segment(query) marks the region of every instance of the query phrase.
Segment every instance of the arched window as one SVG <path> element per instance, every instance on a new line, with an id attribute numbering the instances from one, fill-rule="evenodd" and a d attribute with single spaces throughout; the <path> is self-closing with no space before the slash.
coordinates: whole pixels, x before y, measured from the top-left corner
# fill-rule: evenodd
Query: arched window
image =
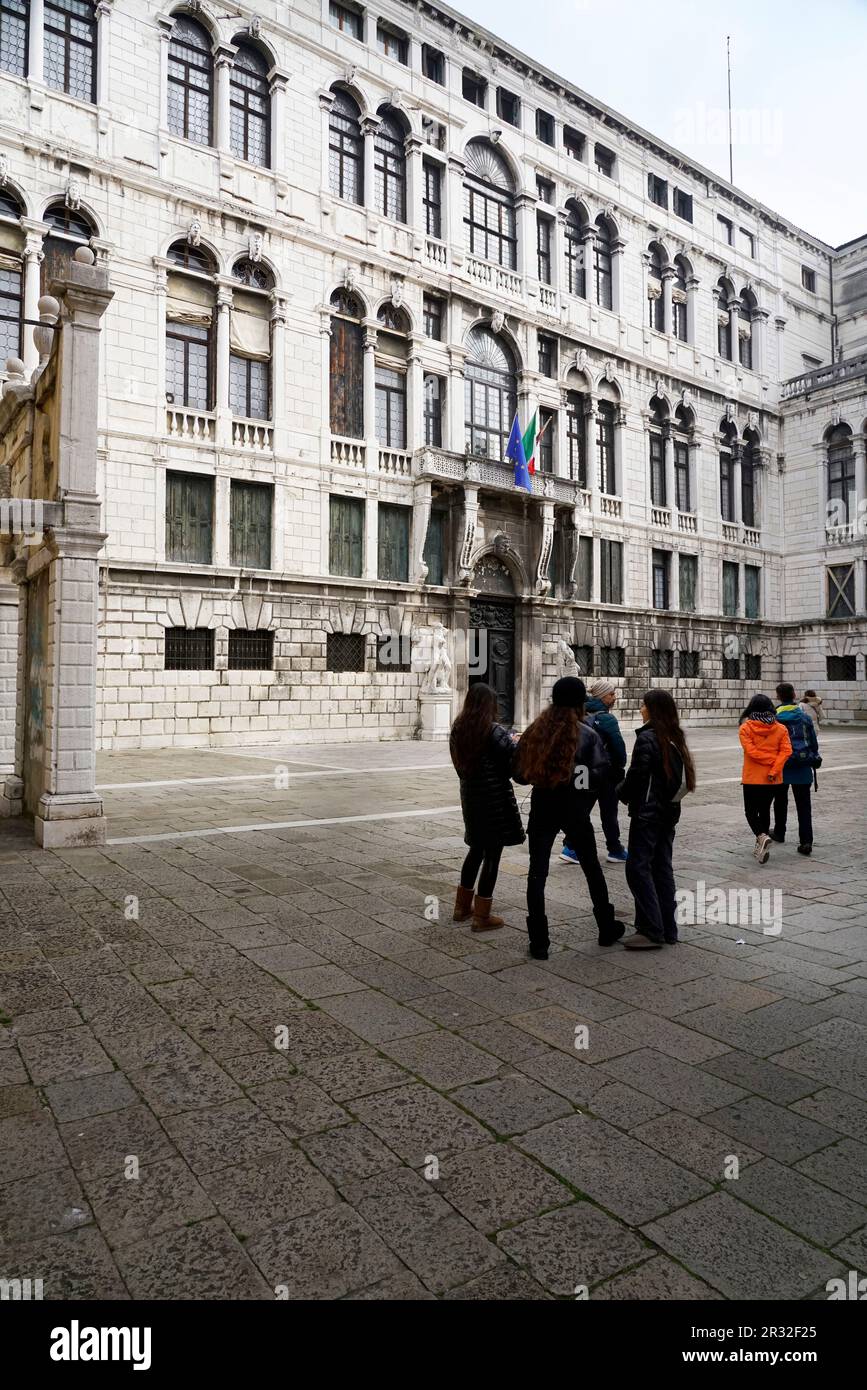
<path id="1" fill-rule="evenodd" d="M 46 208 L 42 219 L 52 228 L 43 243 L 43 258 L 40 269 L 40 281 L 41 293 L 46 294 L 53 278 L 61 271 L 63 264 L 71 258 L 80 246 L 87 245 L 96 230 L 90 218 L 80 209 L 71 209 L 62 201 L 57 201 Z"/>
<path id="2" fill-rule="evenodd" d="M 486 141 L 474 140 L 466 147 L 466 174 L 464 182 L 464 216 L 466 247 L 471 254 L 514 270 L 517 264 L 517 242 L 514 182 L 506 161 Z"/>
<path id="3" fill-rule="evenodd" d="M 407 436 L 406 412 L 407 400 L 407 354 L 409 323 L 406 313 L 389 301 L 382 305 L 376 316 L 381 327 L 377 337 L 375 368 L 376 437 L 381 447 L 402 450 L 406 448 Z"/>
<path id="4" fill-rule="evenodd" d="M 613 237 L 613 228 L 603 213 L 596 218 L 596 230 L 594 242 L 594 272 L 596 301 L 599 306 L 610 310 L 613 306 L 612 266 L 612 255 L 611 244 Z"/>
<path id="5" fill-rule="evenodd" d="M 575 203 L 568 203 L 567 208 L 567 215 L 564 225 L 565 259 L 566 269 L 566 288 L 568 293 L 585 299 L 587 293 L 585 259 L 586 219 L 581 210 Z"/>
<path id="6" fill-rule="evenodd" d="M 23 209 L 13 192 L 8 187 L 0 187 L 0 371 L 4 371 L 7 357 L 20 357 L 22 349 L 23 309 L 23 273 L 22 260 L 23 236 L 20 221 Z"/>
<path id="7" fill-rule="evenodd" d="M 364 350 L 363 307 L 357 297 L 344 289 L 338 289 L 331 297 L 332 313 L 330 327 L 330 425 L 332 434 L 345 438 L 360 439 L 364 438 L 363 397 L 363 356 Z"/>
<path id="8" fill-rule="evenodd" d="M 676 273 L 672 290 L 672 323 L 674 335 L 677 339 L 684 342 L 688 342 L 688 279 L 690 275 L 690 268 L 684 257 L 676 256 L 674 263 Z"/>
<path id="9" fill-rule="evenodd" d="M 675 504 L 678 511 L 684 513 L 692 513 L 693 509 L 692 497 L 693 493 L 690 465 L 690 440 L 694 431 L 694 414 L 690 408 L 682 404 L 676 407 L 673 434 L 674 476 L 675 486 Z"/>
<path id="10" fill-rule="evenodd" d="M 725 277 L 721 277 L 717 283 L 718 295 L 717 301 L 718 321 L 718 355 L 727 361 L 732 361 L 732 327 L 729 306 L 734 297 L 733 287 Z"/>
<path id="11" fill-rule="evenodd" d="M 745 527 L 754 528 L 758 525 L 757 516 L 757 474 L 759 459 L 759 436 L 755 430 L 748 428 L 743 433 L 743 447 L 741 453 L 741 520 Z"/>
<path id="12" fill-rule="evenodd" d="M 27 75 L 29 9 L 29 0 L 0 0 L 0 70 L 22 78 Z"/>
<path id="13" fill-rule="evenodd" d="M 666 259 L 663 249 L 657 242 L 650 244 L 648 255 L 648 319 L 650 328 L 660 332 L 664 331 L 665 321 L 662 274 Z"/>
<path id="14" fill-rule="evenodd" d="M 166 310 L 166 396 L 169 407 L 199 411 L 211 411 L 214 401 L 214 316 L 216 263 L 205 247 L 192 247 L 186 240 L 178 240 L 169 249 L 167 258 L 175 268 L 168 275 Z"/>
<path id="15" fill-rule="evenodd" d="M 374 170 L 375 176 L 374 199 L 375 210 L 387 218 L 402 223 L 406 221 L 406 158 L 404 145 L 405 137 L 403 126 L 398 118 L 386 108 L 380 110 L 380 124 L 374 139 Z"/>
<path id="16" fill-rule="evenodd" d="M 734 463 L 738 450 L 737 429 L 735 423 L 724 418 L 720 423 L 720 434 L 719 467 L 721 520 L 731 523 L 735 521 Z"/>
<path id="17" fill-rule="evenodd" d="M 510 430 L 517 409 L 517 382 L 514 356 L 508 346 L 485 326 L 478 326 L 469 333 L 465 366 L 465 419 L 466 449 L 468 453 L 483 456 L 499 461 L 503 459 Z"/>
<path id="18" fill-rule="evenodd" d="M 213 65 L 210 36 L 203 26 L 185 15 L 180 15 L 173 21 L 168 56 L 168 128 L 173 135 L 207 146 L 212 143 L 212 111 Z"/>
<path id="19" fill-rule="evenodd" d="M 587 473 L 586 431 L 585 396 L 579 392 L 571 390 L 567 392 L 566 405 L 567 445 L 570 478 L 584 488 L 588 486 Z"/>
<path id="20" fill-rule="evenodd" d="M 667 403 L 655 394 L 649 402 L 649 418 L 650 428 L 648 433 L 651 506 L 663 508 L 670 505 L 667 493 L 667 485 L 665 461 L 665 435 L 669 426 L 669 413 Z"/>
<path id="21" fill-rule="evenodd" d="M 232 65 L 230 79 L 230 144 L 233 155 L 237 158 L 266 168 L 270 167 L 270 92 L 268 78 L 269 64 L 260 52 L 250 44 L 240 42 Z"/>
<path id="22" fill-rule="evenodd" d="M 746 288 L 740 295 L 738 317 L 738 354 L 740 365 L 749 370 L 753 370 L 754 366 L 753 335 L 753 320 L 757 302 L 753 293 Z"/>
<path id="23" fill-rule="evenodd" d="M 267 267 L 245 258 L 233 266 L 233 275 L 242 282 L 243 288 L 234 291 L 231 315 L 229 372 L 229 404 L 234 417 L 253 420 L 266 420 L 271 418 L 271 366 L 270 291 L 273 287 L 273 277 Z"/>
<path id="24" fill-rule="evenodd" d="M 92 0 L 44 0 L 44 78 L 48 87 L 90 103 L 96 100 L 96 52 L 97 32 L 96 7 Z M 11 8 L 6 0 L 3 9 Z"/>
<path id="25" fill-rule="evenodd" d="M 336 197 L 359 205 L 364 203 L 364 159 L 359 107 L 349 93 L 341 89 L 335 89 L 329 117 L 329 181 L 331 193 Z"/>
<path id="26" fill-rule="evenodd" d="M 828 501 L 835 503 L 833 510 L 829 509 L 830 524 L 843 524 L 855 519 L 853 510 L 855 503 L 855 483 L 856 471 L 851 428 L 845 422 L 831 429 L 827 436 L 828 450 Z"/>

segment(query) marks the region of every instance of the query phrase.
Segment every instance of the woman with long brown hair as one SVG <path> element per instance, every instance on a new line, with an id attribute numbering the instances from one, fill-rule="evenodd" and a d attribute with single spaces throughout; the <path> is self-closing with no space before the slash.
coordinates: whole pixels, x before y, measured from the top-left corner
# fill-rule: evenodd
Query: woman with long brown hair
<path id="1" fill-rule="evenodd" d="M 675 883 L 672 862 L 674 841 L 683 796 L 696 788 L 695 768 L 679 719 L 676 704 L 668 690 L 652 689 L 645 693 L 640 709 L 643 725 L 638 729 L 630 767 L 618 790 L 620 801 L 627 804 L 630 820 L 626 877 L 635 902 L 635 934 L 623 942 L 626 949 L 657 949 L 677 942 Z"/>
<path id="2" fill-rule="evenodd" d="M 609 764 L 600 735 L 584 722 L 586 691 L 583 681 L 566 676 L 554 684 L 551 704 L 526 730 L 519 741 L 514 774 L 515 780 L 533 785 L 528 829 L 530 860 L 527 887 L 529 950 L 534 959 L 547 959 L 550 941 L 545 905 L 545 889 L 552 846 L 561 830 L 577 855 L 590 892 L 600 945 L 610 946 L 624 934 L 624 925 L 616 920 L 598 857 L 590 814 L 597 797 L 600 781 Z"/>
<path id="3" fill-rule="evenodd" d="M 524 832 L 511 780 L 511 771 L 515 748 L 512 737 L 497 721 L 498 705 L 496 693 L 489 685 L 480 682 L 470 686 L 462 709 L 452 727 L 450 738 L 450 755 L 460 780 L 460 795 L 465 828 L 465 842 L 469 848 L 462 867 L 453 920 L 461 922 L 471 918 L 473 932 L 492 930 L 504 926 L 504 919 L 490 912 L 503 847 L 523 843 Z M 478 890 L 474 897 L 477 877 Z"/>

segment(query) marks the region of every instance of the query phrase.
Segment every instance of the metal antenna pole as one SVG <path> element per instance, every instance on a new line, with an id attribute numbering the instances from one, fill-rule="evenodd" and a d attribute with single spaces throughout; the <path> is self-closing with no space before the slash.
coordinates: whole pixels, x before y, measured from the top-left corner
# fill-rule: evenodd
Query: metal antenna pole
<path id="1" fill-rule="evenodd" d="M 732 114 L 731 91 L 730 36 L 727 36 L 727 72 L 728 94 L 728 119 L 730 170 L 730 182 L 733 183 L 733 156 L 732 133 Z"/>

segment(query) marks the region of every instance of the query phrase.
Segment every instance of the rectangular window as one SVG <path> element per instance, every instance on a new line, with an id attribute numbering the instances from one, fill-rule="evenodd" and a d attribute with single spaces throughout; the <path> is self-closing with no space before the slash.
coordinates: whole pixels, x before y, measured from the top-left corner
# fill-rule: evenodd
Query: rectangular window
<path id="1" fill-rule="evenodd" d="M 578 676 L 582 678 L 591 675 L 593 666 L 593 646 L 581 644 L 571 645 L 571 650 L 573 654 L 576 664 Z"/>
<path id="2" fill-rule="evenodd" d="M 681 612 L 696 612 L 696 606 L 698 567 L 698 559 L 696 555 L 681 554 L 679 558 L 679 607 Z"/>
<path id="3" fill-rule="evenodd" d="M 166 324 L 166 398 L 168 404 L 206 412 L 211 409 L 211 335 L 209 327 L 170 321 Z"/>
<path id="4" fill-rule="evenodd" d="M 496 101 L 497 115 L 505 122 L 515 127 L 520 127 L 520 101 L 516 95 L 503 88 L 498 88 Z"/>
<path id="5" fill-rule="evenodd" d="M 821 367 L 822 363 L 821 359 L 806 354 L 802 354 L 802 367 L 804 372 L 814 371 Z"/>
<path id="6" fill-rule="evenodd" d="M 432 585 L 440 585 L 444 584 L 445 562 L 445 537 L 446 513 L 440 508 L 434 507 L 431 512 L 423 555 L 424 562 L 428 567 L 426 583 Z"/>
<path id="7" fill-rule="evenodd" d="M 443 378 L 427 372 L 424 376 L 424 443 L 431 447 L 442 447 L 442 421 L 444 390 Z"/>
<path id="8" fill-rule="evenodd" d="M 739 247 L 742 252 L 751 258 L 755 258 L 755 237 L 753 233 L 743 228 L 739 228 Z"/>
<path id="9" fill-rule="evenodd" d="M 828 655 L 826 659 L 826 675 L 828 681 L 855 681 L 857 677 L 857 655 Z"/>
<path id="10" fill-rule="evenodd" d="M 723 679 L 732 680 L 740 680 L 740 662 L 738 658 L 724 656 L 722 662 L 722 671 Z"/>
<path id="11" fill-rule="evenodd" d="M 732 455 L 726 452 L 721 452 L 719 457 L 721 517 L 723 521 L 731 523 L 734 519 L 734 471 Z"/>
<path id="12" fill-rule="evenodd" d="M 550 285 L 552 280 L 552 259 L 551 252 L 553 223 L 550 217 L 537 213 L 537 269 L 539 281 L 543 284 Z"/>
<path id="13" fill-rule="evenodd" d="M 828 501 L 840 504 L 834 508 L 828 507 L 827 520 L 838 525 L 855 519 L 856 494 L 855 456 L 852 448 L 851 439 L 847 437 L 839 443 L 832 443 L 828 453 Z"/>
<path id="14" fill-rule="evenodd" d="M 650 172 L 648 175 L 648 197 L 650 201 L 656 205 L 666 209 L 668 208 L 668 181 Z"/>
<path id="15" fill-rule="evenodd" d="M 670 554 L 664 551 L 652 550 L 652 596 L 654 609 L 669 609 L 669 580 Z"/>
<path id="16" fill-rule="evenodd" d="M 0 362 L 5 363 L 7 356 L 20 356 L 23 304 L 22 275 L 20 268 L 13 268 L 11 262 L 8 268 L 3 268 L 3 257 L 0 251 Z"/>
<path id="17" fill-rule="evenodd" d="M 424 183 L 423 188 L 423 200 L 426 235 L 440 239 L 442 234 L 442 166 L 430 159 L 424 159 L 423 164 Z"/>
<path id="18" fill-rule="evenodd" d="M 331 574 L 358 578 L 362 576 L 363 562 L 365 504 L 361 499 L 332 495 L 329 500 L 329 570 Z"/>
<path id="19" fill-rule="evenodd" d="M 423 322 L 425 337 L 441 342 L 443 334 L 443 300 L 437 296 L 427 294 L 423 295 Z"/>
<path id="20" fill-rule="evenodd" d="M 610 150 L 602 145 L 596 143 L 594 147 L 594 161 L 597 172 L 608 178 L 614 178 L 615 162 L 615 154 Z"/>
<path id="21" fill-rule="evenodd" d="M 377 26 L 377 46 L 384 55 L 404 65 L 408 63 L 408 41 L 407 36 L 378 21 Z"/>
<path id="22" fill-rule="evenodd" d="M 555 186 L 554 182 L 541 176 L 537 176 L 536 182 L 537 192 L 537 196 L 540 201 L 548 205 L 553 205 L 555 200 Z"/>
<path id="23" fill-rule="evenodd" d="M 273 659 L 274 632 L 266 630 L 247 630 L 235 629 L 229 631 L 228 650 L 228 670 L 273 670 Z"/>
<path id="24" fill-rule="evenodd" d="M 214 670 L 214 630 L 206 628 L 167 628 L 165 632 L 164 665 L 165 670 Z"/>
<path id="25" fill-rule="evenodd" d="M 398 505 L 378 503 L 378 579 L 408 582 L 410 520 L 411 508 Z"/>
<path id="26" fill-rule="evenodd" d="M 244 419 L 257 420 L 269 420 L 271 415 L 269 382 L 270 374 L 270 362 L 245 358 L 235 354 L 230 354 L 229 403 L 233 416 Z"/>
<path id="27" fill-rule="evenodd" d="M 232 480 L 230 486 L 230 561 L 232 565 L 244 568 L 267 570 L 271 568 L 271 553 L 273 489 L 270 485 L 243 482 Z"/>
<path id="28" fill-rule="evenodd" d="M 536 127 L 536 136 L 541 142 L 553 147 L 555 143 L 555 124 L 554 117 L 548 113 L 537 108 L 535 121 Z"/>
<path id="29" fill-rule="evenodd" d="M 614 428 L 615 420 L 613 402 L 601 401 L 597 405 L 596 424 L 596 441 L 598 468 L 598 483 L 600 491 L 607 495 L 616 495 L 617 480 L 615 474 Z"/>
<path id="30" fill-rule="evenodd" d="M 550 335 L 539 333 L 537 338 L 538 346 L 538 361 L 540 374 L 548 378 L 554 379 L 557 375 L 557 340 Z"/>
<path id="31" fill-rule="evenodd" d="M 0 70 L 24 78 L 27 70 L 28 31 L 28 9 L 27 0 L 0 0 Z M 18 355 L 17 349 L 9 355 Z"/>
<path id="32" fill-rule="evenodd" d="M 478 107 L 484 109 L 486 104 L 487 82 L 481 77 L 468 69 L 463 69 L 462 76 L 462 92 L 464 99 Z"/>
<path id="33" fill-rule="evenodd" d="M 718 234 L 723 241 L 728 245 L 734 245 L 734 224 L 730 219 L 718 214 L 717 219 Z"/>
<path id="34" fill-rule="evenodd" d="M 832 618 L 842 618 L 847 619 L 855 616 L 855 565 L 851 563 L 827 567 L 827 617 Z"/>
<path id="35" fill-rule="evenodd" d="M 673 676 L 673 651 L 669 649 L 653 649 L 651 653 L 650 670 L 651 678 L 656 679 L 669 678 Z"/>
<path id="36" fill-rule="evenodd" d="M 801 279 L 802 287 L 810 293 L 815 293 L 816 289 L 816 274 L 814 270 L 802 265 L 801 270 Z"/>
<path id="37" fill-rule="evenodd" d="M 376 671 L 382 673 L 411 672 L 411 638 L 409 633 L 392 634 L 377 638 L 376 651 Z"/>
<path id="38" fill-rule="evenodd" d="M 723 561 L 723 612 L 725 616 L 737 616 L 739 603 L 739 567 L 737 563 Z"/>
<path id="39" fill-rule="evenodd" d="M 759 618 L 761 614 L 760 593 L 760 585 L 761 571 L 759 567 L 748 565 L 744 566 L 744 616 L 749 619 Z"/>
<path id="40" fill-rule="evenodd" d="M 539 468 L 543 473 L 552 473 L 554 469 L 556 430 L 556 412 L 540 406 L 539 413 L 539 434 L 537 451 Z"/>
<path id="41" fill-rule="evenodd" d="M 609 647 L 603 646 L 600 650 L 601 675 L 608 677 L 625 675 L 625 649 L 621 647 Z"/>
<path id="42" fill-rule="evenodd" d="M 362 17 L 361 13 L 346 5 L 330 0 L 329 9 L 329 19 L 332 26 L 351 37 L 360 41 L 362 37 Z"/>
<path id="43" fill-rule="evenodd" d="M 622 590 L 622 542 L 603 539 L 600 542 L 600 583 L 601 603 L 619 604 L 623 603 Z"/>
<path id="44" fill-rule="evenodd" d="M 679 651 L 678 673 L 681 678 L 695 678 L 699 677 L 700 671 L 700 659 L 698 651 Z"/>
<path id="45" fill-rule="evenodd" d="M 673 195 L 673 211 L 675 215 L 692 224 L 693 218 L 693 199 L 691 195 L 679 189 L 675 188 Z"/>
<path id="46" fill-rule="evenodd" d="M 570 392 L 567 397 L 567 438 L 569 473 L 571 480 L 578 483 L 584 489 L 587 485 L 586 448 L 586 419 L 584 411 L 584 397 L 578 393 Z"/>
<path id="47" fill-rule="evenodd" d="M 576 599 L 581 602 L 589 603 L 592 599 L 593 571 L 593 537 L 581 535 L 578 539 L 578 554 L 575 574 L 576 586 Z"/>
<path id="48" fill-rule="evenodd" d="M 761 680 L 762 670 L 762 661 L 760 655 L 747 653 L 744 658 L 744 673 L 745 679 L 758 681 Z"/>
<path id="49" fill-rule="evenodd" d="M 579 161 L 584 159 L 585 137 L 578 131 L 568 126 L 563 127 L 563 147 L 566 155 Z"/>
<path id="50" fill-rule="evenodd" d="M 326 637 L 326 670 L 332 672 L 365 672 L 365 654 L 366 640 L 364 634 L 328 633 Z"/>
<path id="51" fill-rule="evenodd" d="M 667 501 L 664 453 L 664 441 L 662 435 L 651 431 L 649 438 L 650 480 L 651 488 L 651 505 L 657 507 L 667 507 Z"/>
<path id="52" fill-rule="evenodd" d="M 427 44 L 422 44 L 422 72 L 425 77 L 441 86 L 445 84 L 445 59 L 443 53 Z"/>
<path id="53" fill-rule="evenodd" d="M 212 561 L 214 499 L 214 477 L 183 473 L 166 472 L 166 526 L 165 547 L 167 560 L 177 563 L 211 565 Z"/>
<path id="54" fill-rule="evenodd" d="M 95 56 L 97 27 L 94 4 L 81 0 L 46 0 L 44 7 L 44 78 L 47 86 L 90 104 L 96 100 L 95 86 L 96 72 Z M 4 10 L 14 8 L 5 0 Z"/>
<path id="55" fill-rule="evenodd" d="M 674 467 L 675 471 L 676 505 L 678 511 L 685 513 L 692 513 L 689 456 L 689 446 L 684 442 L 675 439 L 674 446 Z"/>
<path id="56" fill-rule="evenodd" d="M 377 365 L 375 371 L 376 436 L 380 446 L 399 450 L 406 449 L 406 376 L 404 372 Z"/>

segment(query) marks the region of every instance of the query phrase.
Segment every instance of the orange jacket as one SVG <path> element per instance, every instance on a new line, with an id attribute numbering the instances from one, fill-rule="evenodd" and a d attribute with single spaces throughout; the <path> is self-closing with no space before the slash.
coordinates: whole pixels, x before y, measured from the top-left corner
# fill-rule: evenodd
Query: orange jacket
<path id="1" fill-rule="evenodd" d="M 744 751 L 742 783 L 766 785 L 781 784 L 783 767 L 793 752 L 789 734 L 781 722 L 768 723 L 747 719 L 739 726 L 739 738 Z"/>

